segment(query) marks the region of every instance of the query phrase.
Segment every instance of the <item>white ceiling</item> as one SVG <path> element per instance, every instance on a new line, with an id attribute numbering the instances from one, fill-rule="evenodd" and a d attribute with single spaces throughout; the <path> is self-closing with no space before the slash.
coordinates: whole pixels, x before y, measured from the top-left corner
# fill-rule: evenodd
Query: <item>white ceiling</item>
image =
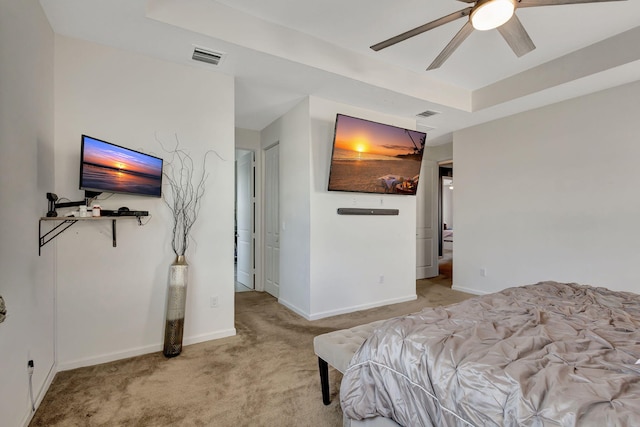
<path id="1" fill-rule="evenodd" d="M 420 111 L 433 110 L 441 113 L 428 119 L 418 119 L 419 125 L 435 128 L 428 131 L 428 143 L 435 144 L 450 141 L 452 131 L 522 111 L 639 79 L 640 75 L 640 1 L 634 0 L 518 9 L 517 14 L 538 49 L 520 58 L 516 57 L 496 30 L 473 33 L 438 70 L 423 71 L 465 22 L 463 18 L 378 52 L 368 49 L 373 44 L 467 6 L 456 0 L 313 0 L 40 0 L 54 32 L 236 76 L 236 127 L 261 130 L 309 94 L 394 115 L 415 118 Z M 223 63 L 217 67 L 191 61 L 194 44 L 226 53 Z"/>

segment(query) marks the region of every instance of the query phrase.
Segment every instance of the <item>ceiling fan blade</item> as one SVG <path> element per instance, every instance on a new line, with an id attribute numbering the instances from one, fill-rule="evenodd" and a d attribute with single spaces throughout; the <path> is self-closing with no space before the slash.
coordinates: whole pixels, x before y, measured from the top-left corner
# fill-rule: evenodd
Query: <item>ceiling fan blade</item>
<path id="1" fill-rule="evenodd" d="M 517 4 L 517 8 L 524 7 L 551 6 L 554 5 L 563 5 L 571 4 L 590 3 L 609 2 L 614 1 L 627 1 L 625 0 L 520 0 Z"/>
<path id="2" fill-rule="evenodd" d="M 427 69 L 427 71 L 434 69 L 439 68 L 459 46 L 471 33 L 473 31 L 473 27 L 470 21 L 467 21 L 465 24 L 448 44 L 440 53 L 429 66 Z"/>
<path id="3" fill-rule="evenodd" d="M 536 48 L 530 37 L 520 21 L 514 13 L 511 19 L 501 26 L 497 28 L 500 33 L 516 55 L 516 56 L 520 57 L 528 53 Z"/>
<path id="4" fill-rule="evenodd" d="M 471 13 L 472 7 L 469 7 L 445 16 L 425 24 L 391 38 L 382 42 L 376 44 L 370 47 L 372 50 L 377 51 L 393 45 L 432 29 L 453 21 L 462 17 L 468 16 Z"/>

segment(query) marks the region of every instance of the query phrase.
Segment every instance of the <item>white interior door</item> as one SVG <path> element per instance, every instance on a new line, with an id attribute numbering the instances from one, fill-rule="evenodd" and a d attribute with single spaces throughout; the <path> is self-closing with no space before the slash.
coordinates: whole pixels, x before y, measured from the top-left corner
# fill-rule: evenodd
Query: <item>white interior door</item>
<path id="1" fill-rule="evenodd" d="M 433 161 L 423 160 L 422 163 L 417 194 L 416 259 L 416 278 L 419 279 L 438 276 L 438 214 L 437 210 L 438 172 L 437 164 Z"/>
<path id="2" fill-rule="evenodd" d="M 264 205 L 265 213 L 265 264 L 264 268 L 265 274 L 265 291 L 278 298 L 279 294 L 279 146 L 276 145 L 266 150 L 265 157 L 265 201 Z"/>
<path id="3" fill-rule="evenodd" d="M 242 153 L 237 159 L 236 164 L 236 229 L 237 276 L 236 280 L 251 289 L 254 289 L 254 270 L 253 266 L 254 252 L 254 241 L 255 231 L 253 226 L 254 222 L 254 205 L 255 201 L 254 194 L 254 153 L 250 151 L 246 152 L 238 150 Z"/>

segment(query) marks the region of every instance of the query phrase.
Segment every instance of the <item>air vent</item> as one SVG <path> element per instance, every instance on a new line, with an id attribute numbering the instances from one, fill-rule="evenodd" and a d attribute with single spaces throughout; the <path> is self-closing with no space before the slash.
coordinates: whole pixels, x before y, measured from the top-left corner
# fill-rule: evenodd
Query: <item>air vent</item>
<path id="1" fill-rule="evenodd" d="M 195 47 L 193 54 L 192 59 L 195 60 L 215 65 L 219 65 L 222 61 L 224 57 L 224 53 L 217 52 L 210 50 L 204 49 L 199 47 Z"/>
<path id="2" fill-rule="evenodd" d="M 428 110 L 422 112 L 417 114 L 418 117 L 422 117 L 424 118 L 439 114 L 439 112 Z"/>

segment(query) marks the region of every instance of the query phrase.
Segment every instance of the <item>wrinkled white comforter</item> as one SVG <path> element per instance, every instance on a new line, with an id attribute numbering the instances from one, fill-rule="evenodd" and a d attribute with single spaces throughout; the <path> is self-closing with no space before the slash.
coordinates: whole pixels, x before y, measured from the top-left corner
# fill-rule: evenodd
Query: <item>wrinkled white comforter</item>
<path id="1" fill-rule="evenodd" d="M 640 350 L 640 296 L 574 284 L 544 282 L 474 298 L 447 307 L 429 308 L 418 313 L 389 320 L 381 324 L 355 355 L 343 378 L 340 392 L 342 409 L 349 418 L 356 419 L 384 416 L 406 426 L 640 426 Z"/>

